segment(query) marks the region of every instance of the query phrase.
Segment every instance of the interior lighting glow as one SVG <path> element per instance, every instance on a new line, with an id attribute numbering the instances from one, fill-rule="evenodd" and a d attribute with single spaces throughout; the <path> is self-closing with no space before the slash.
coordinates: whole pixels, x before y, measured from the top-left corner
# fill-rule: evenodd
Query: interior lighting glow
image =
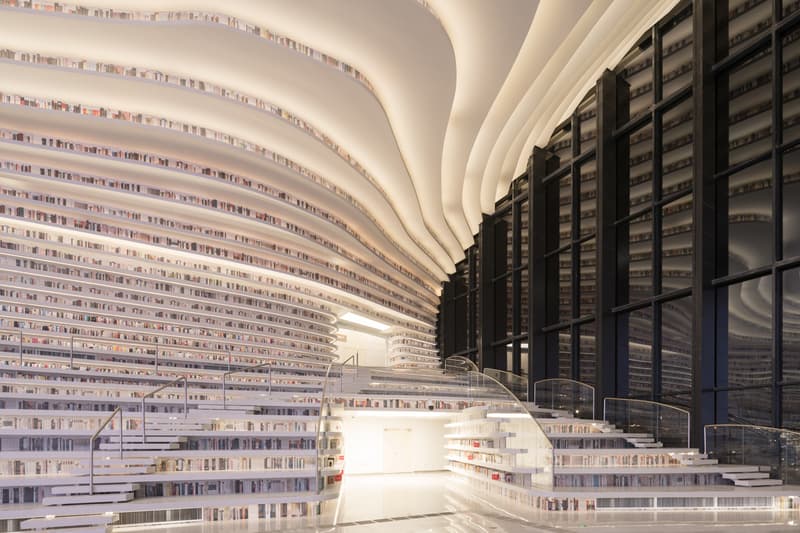
<path id="1" fill-rule="evenodd" d="M 510 413 L 495 412 L 489 413 L 487 415 L 488 418 L 527 418 L 531 415 L 524 413 Z"/>
<path id="2" fill-rule="evenodd" d="M 452 418 L 453 412 L 413 410 L 402 410 L 398 409 L 388 410 L 379 410 L 373 409 L 371 410 L 347 410 L 346 414 L 356 417 L 391 418 Z"/>
<path id="3" fill-rule="evenodd" d="M 361 316 L 351 312 L 347 312 L 339 318 L 342 320 L 350 322 L 381 331 L 389 330 L 390 326 L 376 321 L 366 317 Z"/>

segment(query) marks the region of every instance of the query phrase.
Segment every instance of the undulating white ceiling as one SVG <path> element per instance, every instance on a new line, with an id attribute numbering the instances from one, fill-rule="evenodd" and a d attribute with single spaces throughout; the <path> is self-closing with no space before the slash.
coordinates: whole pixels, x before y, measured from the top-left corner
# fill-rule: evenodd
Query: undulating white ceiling
<path id="1" fill-rule="evenodd" d="M 102 74 L 83 68 L 53 68 L 9 59 L 0 64 L 0 92 L 111 108 L 210 130 L 279 154 L 341 189 L 393 241 L 397 258 L 410 258 L 433 278 L 441 280 L 470 245 L 482 216 L 505 191 L 511 179 L 523 171 L 532 145 L 545 143 L 552 129 L 596 81 L 603 68 L 613 65 L 646 29 L 666 13 L 677 0 L 302 0 L 298 1 L 230 0 L 93 0 L 84 10 L 69 4 L 5 2 L 0 13 L 0 48 L 74 60 L 84 60 L 189 78 L 215 88 L 203 91 L 111 72 Z M 281 110 L 273 114 L 242 102 L 248 97 Z"/>

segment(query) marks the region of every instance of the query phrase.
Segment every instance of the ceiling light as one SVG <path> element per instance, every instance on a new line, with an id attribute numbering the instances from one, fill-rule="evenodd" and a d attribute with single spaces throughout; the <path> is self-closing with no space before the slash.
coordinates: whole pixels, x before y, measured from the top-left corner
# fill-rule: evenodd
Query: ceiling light
<path id="1" fill-rule="evenodd" d="M 347 312 L 339 318 L 339 319 L 361 325 L 369 328 L 376 329 L 380 331 L 384 331 L 389 330 L 390 326 L 362 316 L 355 314 L 351 312 Z"/>

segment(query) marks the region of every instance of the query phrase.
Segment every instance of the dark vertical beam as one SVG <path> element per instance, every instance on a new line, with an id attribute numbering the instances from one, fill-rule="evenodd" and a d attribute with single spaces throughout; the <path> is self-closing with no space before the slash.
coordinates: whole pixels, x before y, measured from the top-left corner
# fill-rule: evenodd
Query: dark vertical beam
<path id="1" fill-rule="evenodd" d="M 530 303 L 529 324 L 529 387 L 534 382 L 548 377 L 548 349 L 546 337 L 542 330 L 547 323 L 548 311 L 548 274 L 547 261 L 544 257 L 548 247 L 548 210 L 552 211 L 552 206 L 548 209 L 548 203 L 551 199 L 542 181 L 548 171 L 548 160 L 553 156 L 540 147 L 534 147 L 529 166 L 529 193 L 530 197 L 529 218 L 530 237 L 529 246 Z"/>
<path id="2" fill-rule="evenodd" d="M 442 335 L 443 357 L 446 358 L 454 352 L 455 332 L 455 319 L 453 311 L 453 281 L 446 281 L 443 285 L 441 312 L 440 319 L 442 322 Z"/>
<path id="3" fill-rule="evenodd" d="M 662 273 L 663 269 L 662 244 L 662 230 L 663 226 L 662 209 L 659 203 L 662 197 L 663 173 L 663 119 L 662 110 L 653 112 L 652 121 L 652 206 L 652 284 L 654 297 L 662 292 Z M 662 304 L 655 303 L 652 310 L 652 329 L 651 333 L 652 359 L 652 387 L 651 398 L 655 400 L 660 399 L 662 388 Z M 662 28 L 657 24 L 652 30 L 653 78 L 653 97 L 656 104 L 662 100 L 663 86 L 662 43 Z"/>
<path id="4" fill-rule="evenodd" d="M 515 337 L 521 333 L 521 304 L 522 300 L 521 289 L 521 273 L 517 270 L 521 262 L 521 205 L 516 199 L 518 188 L 515 184 L 512 190 L 512 253 L 511 272 L 512 270 L 512 335 Z M 521 369 L 519 341 L 512 342 L 512 368 L 508 369 L 519 376 Z"/>
<path id="5" fill-rule="evenodd" d="M 528 198 L 529 206 L 527 216 L 528 233 L 527 268 L 526 274 L 528 278 L 528 321 L 527 325 L 528 339 L 528 348 L 527 352 L 528 364 L 528 398 L 533 401 L 534 370 L 537 363 L 534 357 L 534 346 L 537 308 L 535 304 L 537 295 L 534 285 L 534 262 L 535 258 L 534 239 L 538 232 L 534 232 L 535 216 L 536 211 L 534 201 L 534 158 L 532 154 L 528 160 L 527 168 L 528 176 Z M 534 152 L 541 149 L 534 148 Z M 540 154 L 539 159 L 543 159 Z M 540 169 L 540 173 L 545 171 Z"/>
<path id="6" fill-rule="evenodd" d="M 478 284 L 479 288 L 479 301 L 481 308 L 481 317 L 479 325 L 481 341 L 479 351 L 478 364 L 479 368 L 493 367 L 493 352 L 491 348 L 491 342 L 495 338 L 494 323 L 495 311 L 492 279 L 494 275 L 495 249 L 493 218 L 487 215 L 483 215 L 483 219 L 480 225 L 479 234 L 479 244 L 480 264 Z"/>
<path id="7" fill-rule="evenodd" d="M 618 394 L 617 371 L 617 333 L 616 318 L 611 310 L 617 305 L 618 281 L 617 269 L 618 249 L 617 229 L 615 223 L 618 216 L 619 176 L 621 167 L 627 168 L 626 151 L 619 151 L 613 132 L 627 117 L 629 89 L 628 84 L 613 72 L 607 69 L 602 75 L 597 86 L 597 238 L 596 278 L 598 283 L 596 305 L 596 377 L 597 401 L 602 402 L 605 397 Z"/>
<path id="8" fill-rule="evenodd" d="M 783 51 L 781 35 L 774 27 L 781 18 L 783 5 L 782 0 L 772 0 L 773 16 L 772 43 L 772 155 L 773 189 L 772 202 L 774 237 L 774 261 L 777 262 L 783 259 L 783 164 L 783 154 L 778 148 L 783 142 Z M 780 384 L 782 380 L 783 353 L 783 285 L 782 272 L 773 269 L 773 293 L 772 297 L 773 313 L 773 339 L 772 343 L 773 361 L 773 427 L 782 427 L 782 398 Z"/>
<path id="9" fill-rule="evenodd" d="M 717 246 L 717 192 L 713 177 L 718 167 L 720 148 L 718 137 L 727 141 L 727 129 L 719 129 L 718 90 L 711 68 L 718 58 L 718 33 L 727 33 L 724 26 L 718 27 L 719 12 L 727 11 L 727 4 L 710 1 L 701 1 L 694 4 L 693 22 L 694 70 L 693 93 L 694 100 L 693 209 L 694 226 L 693 241 L 693 290 L 694 320 L 692 337 L 692 411 L 691 446 L 702 446 L 703 426 L 715 422 L 716 403 L 713 389 L 716 384 L 717 324 L 717 302 L 712 280 L 716 274 Z M 726 299 L 721 299 L 718 305 L 727 307 Z"/>
<path id="10" fill-rule="evenodd" d="M 572 162 L 570 171 L 571 179 L 571 225 L 570 238 L 571 242 L 570 265 L 570 275 L 571 297 L 570 304 L 571 318 L 577 318 L 580 313 L 580 247 L 577 243 L 580 237 L 580 221 L 581 207 L 580 194 L 581 190 L 580 181 L 580 167 Z M 579 327 L 572 325 L 570 329 L 570 348 L 572 379 L 580 380 L 580 346 Z M 573 161 L 580 155 L 580 121 L 577 111 L 571 116 L 571 152 Z"/>

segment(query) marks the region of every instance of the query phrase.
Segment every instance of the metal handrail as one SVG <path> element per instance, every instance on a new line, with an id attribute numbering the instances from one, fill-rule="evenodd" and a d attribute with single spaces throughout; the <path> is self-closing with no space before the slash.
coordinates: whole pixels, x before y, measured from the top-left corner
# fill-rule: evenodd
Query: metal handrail
<path id="1" fill-rule="evenodd" d="M 606 414 L 607 410 L 607 402 L 608 400 L 624 402 L 628 402 L 645 403 L 681 412 L 687 415 L 687 448 L 690 444 L 691 426 L 691 414 L 688 410 L 672 405 L 654 401 L 648 400 L 613 397 L 606 397 L 603 401 L 603 420 L 607 420 Z"/>
<path id="2" fill-rule="evenodd" d="M 264 367 L 268 367 L 268 393 L 271 397 L 272 385 L 272 378 L 271 374 L 272 364 L 272 360 L 256 365 L 245 367 L 235 370 L 233 370 L 223 373 L 222 382 L 223 410 L 227 409 L 226 381 L 228 376 L 238 373 L 242 373 Z"/>
<path id="3" fill-rule="evenodd" d="M 450 356 L 445 359 L 444 364 L 444 371 L 447 372 L 448 368 L 448 362 L 455 363 L 453 362 L 458 362 L 463 365 L 464 363 L 468 369 L 467 372 L 472 371 L 480 373 L 480 371 L 476 364 L 468 358 L 461 356 Z M 452 364 L 449 366 L 453 366 Z"/>
<path id="4" fill-rule="evenodd" d="M 90 456 L 89 491 L 89 495 L 93 495 L 94 475 L 94 443 L 101 432 L 111 421 L 119 413 L 119 434 L 120 439 L 119 444 L 119 458 L 123 460 L 123 419 L 121 407 L 117 407 L 105 420 L 90 438 L 89 441 Z"/>
<path id="5" fill-rule="evenodd" d="M 752 424 L 724 423 L 720 423 L 716 424 L 708 424 L 703 427 L 703 452 L 708 454 L 707 441 L 707 432 L 708 428 L 728 427 L 735 428 L 743 428 L 741 429 L 750 428 L 772 432 L 793 434 L 800 439 L 800 431 L 790 430 L 792 429 L 779 428 L 768 426 L 764 426 Z"/>
<path id="6" fill-rule="evenodd" d="M 143 396 L 141 402 L 141 422 L 142 444 L 146 443 L 146 400 L 161 391 L 181 381 L 184 383 L 184 417 L 188 418 L 188 380 L 186 376 L 182 376 L 174 380 L 157 388 Z"/>
<path id="7" fill-rule="evenodd" d="M 322 468 L 321 461 L 322 457 L 320 445 L 320 435 L 323 422 L 325 402 L 329 376 L 333 363 L 329 363 L 323 383 L 322 393 L 320 398 L 319 415 L 317 427 L 315 443 L 316 453 L 317 481 L 316 485 L 317 494 L 320 494 L 322 490 Z"/>
<path id="8" fill-rule="evenodd" d="M 530 401 L 536 402 L 536 397 L 537 385 L 546 382 L 567 382 L 579 385 L 591 389 L 592 405 L 592 418 L 594 420 L 596 408 L 595 402 L 596 394 L 596 388 L 590 384 L 567 378 L 547 378 L 534 382 L 533 387 L 533 397 Z M 605 417 L 605 398 L 604 400 L 604 419 Z"/>

